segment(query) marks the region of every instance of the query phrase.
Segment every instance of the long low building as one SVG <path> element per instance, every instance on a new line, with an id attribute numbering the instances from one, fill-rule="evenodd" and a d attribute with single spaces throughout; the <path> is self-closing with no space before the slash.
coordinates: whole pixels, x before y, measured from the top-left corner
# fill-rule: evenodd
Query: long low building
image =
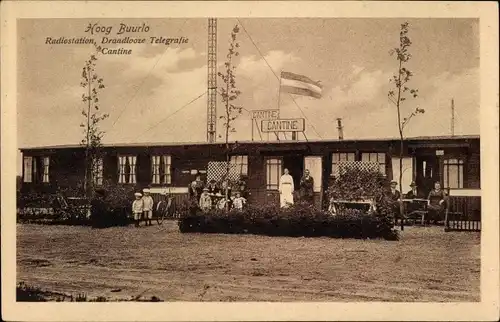
<path id="1" fill-rule="evenodd" d="M 399 156 L 401 147 L 399 139 L 370 139 L 366 140 L 325 140 L 319 141 L 235 142 L 230 144 L 231 170 L 246 178 L 250 203 L 278 201 L 278 182 L 284 168 L 288 169 L 298 187 L 304 169 L 309 169 L 315 183 L 315 199 L 317 204 L 325 206 L 329 179 L 336 174 L 342 164 L 359 162 L 378 164 L 378 169 L 390 179 L 399 180 Z M 167 189 L 172 193 L 185 194 L 196 173 L 200 173 L 204 180 L 219 176 L 222 171 L 220 167 L 226 159 L 225 143 L 149 143 L 127 144 L 104 145 L 102 149 L 102 160 L 94 177 L 96 184 L 128 185 L 140 189 L 150 186 L 155 193 Z M 480 215 L 480 136 L 450 136 L 446 137 L 417 137 L 405 139 L 403 145 L 403 191 L 410 190 L 409 183 L 414 180 L 424 193 L 429 192 L 435 181 L 440 181 L 445 188 L 449 188 L 451 196 L 456 196 L 454 207 L 459 207 L 464 212 Z M 44 193 L 54 193 L 58 187 L 75 186 L 84 181 L 85 149 L 78 145 L 66 145 L 26 148 L 22 148 L 23 164 L 21 194 L 33 191 Z"/>

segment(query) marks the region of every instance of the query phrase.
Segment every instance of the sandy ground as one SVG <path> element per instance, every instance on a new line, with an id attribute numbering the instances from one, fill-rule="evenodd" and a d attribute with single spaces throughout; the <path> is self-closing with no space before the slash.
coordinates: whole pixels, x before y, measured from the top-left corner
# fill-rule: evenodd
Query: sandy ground
<path id="1" fill-rule="evenodd" d="M 134 296 L 145 298 L 155 297 L 168 301 L 480 301 L 480 234 L 469 232 L 444 232 L 442 227 L 407 227 L 400 241 L 334 239 L 326 238 L 292 238 L 245 235 L 180 234 L 174 221 L 160 226 L 135 228 L 131 226 L 102 229 L 82 227 L 28 225 L 18 224 L 18 280 L 43 289 L 70 294 L 85 293 L 90 297 L 104 296 L 113 299 L 129 299 Z"/>

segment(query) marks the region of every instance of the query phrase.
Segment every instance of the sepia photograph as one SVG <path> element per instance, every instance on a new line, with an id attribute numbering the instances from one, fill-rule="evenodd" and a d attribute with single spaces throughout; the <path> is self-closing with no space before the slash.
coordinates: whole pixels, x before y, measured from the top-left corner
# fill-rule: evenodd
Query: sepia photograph
<path id="1" fill-rule="evenodd" d="M 188 16 L 169 16 L 167 9 L 164 17 L 99 15 L 16 18 L 11 29 L 14 83 L 8 87 L 13 106 L 2 104 L 16 124 L 6 130 L 2 121 L 2 254 L 6 243 L 4 215 L 11 217 L 15 259 L 10 284 L 15 286 L 15 302 L 120 302 L 315 303 L 480 303 L 485 300 L 481 262 L 485 255 L 485 228 L 498 240 L 498 228 L 485 221 L 485 216 L 498 217 L 498 208 L 485 212 L 485 171 L 485 158 L 498 156 L 498 146 L 485 147 L 492 124 L 484 124 L 483 27 L 480 16 L 334 16 L 245 16 L 240 14 Z M 14 140 L 8 151 L 11 164 L 6 174 L 4 164 L 4 141 Z M 7 203 L 4 175 L 17 179 Z M 497 181 L 488 192 L 499 192 Z M 494 87 L 489 103 L 499 90 Z"/>

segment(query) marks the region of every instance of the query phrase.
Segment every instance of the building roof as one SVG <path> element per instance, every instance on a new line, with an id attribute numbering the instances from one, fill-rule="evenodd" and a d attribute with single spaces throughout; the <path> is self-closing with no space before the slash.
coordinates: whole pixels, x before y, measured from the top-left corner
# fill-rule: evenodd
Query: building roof
<path id="1" fill-rule="evenodd" d="M 337 139 L 305 140 L 290 141 L 292 140 L 280 141 L 276 140 L 270 141 L 236 141 L 241 144 L 278 144 L 317 143 L 346 142 L 358 142 L 362 141 L 367 142 L 376 142 L 399 141 L 399 138 L 370 138 L 366 139 L 361 138 L 357 139 L 345 139 L 341 140 Z M 203 145 L 219 145 L 226 144 L 223 142 L 210 143 L 206 142 L 140 142 L 136 143 L 113 143 L 103 144 L 103 147 L 144 147 L 179 146 L 186 145 L 190 146 Z M 479 139 L 480 135 L 456 135 L 454 136 L 421 136 L 405 138 L 405 141 L 425 141 L 448 140 L 458 140 Z M 82 145 L 76 144 L 67 144 L 65 145 L 42 146 L 34 147 L 28 147 L 20 148 L 21 151 L 26 150 L 36 150 L 59 149 L 71 149 L 82 148 Z"/>

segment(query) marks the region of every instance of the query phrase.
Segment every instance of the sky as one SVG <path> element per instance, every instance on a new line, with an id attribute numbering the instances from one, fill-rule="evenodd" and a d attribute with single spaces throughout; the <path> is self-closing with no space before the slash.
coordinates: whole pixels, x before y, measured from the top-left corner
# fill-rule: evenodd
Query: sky
<path id="1" fill-rule="evenodd" d="M 103 45 L 109 47 L 133 49 L 131 55 L 98 55 L 96 70 L 106 86 L 99 94 L 101 111 L 110 115 L 100 126 L 105 133 L 103 143 L 178 142 L 206 142 L 207 96 L 202 96 L 189 105 L 184 105 L 207 91 L 207 19 L 40 19 L 18 20 L 17 90 L 18 147 L 27 147 L 79 143 L 83 136 L 79 124 L 84 120 L 80 110 L 85 106 L 81 99 L 84 89 L 80 86 L 82 66 L 95 50 L 93 45 L 45 45 L 46 37 L 92 37 L 99 42 L 103 35 L 90 35 L 84 31 L 91 22 L 113 27 L 110 38 L 125 37 L 114 35 L 121 23 L 137 26 L 147 24 L 149 32 L 127 34 L 132 37 L 183 37 L 189 40 L 184 44 Z M 336 118 L 343 118 L 344 139 L 397 137 L 396 107 L 386 99 L 391 86 L 388 79 L 397 71 L 398 63 L 388 52 L 399 44 L 399 29 L 404 20 L 387 18 L 269 19 L 218 19 L 218 64 L 222 69 L 226 56 L 232 28 L 237 24 L 243 26 L 237 36 L 239 55 L 235 61 L 237 87 L 242 93 L 235 103 L 245 109 L 235 122 L 236 133 L 231 133 L 230 140 L 251 140 L 251 119 L 248 111 L 279 108 L 281 118 L 306 118 L 306 135 L 308 139 L 337 139 Z M 455 101 L 455 134 L 479 134 L 479 28 L 477 19 L 433 19 L 408 19 L 412 57 L 407 66 L 415 75 L 407 86 L 419 89 L 420 97 L 406 100 L 401 109 L 404 116 L 417 107 L 425 109 L 425 114 L 413 118 L 406 130 L 405 136 L 436 135 L 450 135 L 451 99 Z M 320 99 L 279 93 L 279 80 L 275 77 L 282 71 L 297 73 L 322 82 L 324 95 Z M 218 115 L 222 114 L 224 108 L 219 96 Z M 222 125 L 219 121 L 216 134 L 223 134 Z"/>

